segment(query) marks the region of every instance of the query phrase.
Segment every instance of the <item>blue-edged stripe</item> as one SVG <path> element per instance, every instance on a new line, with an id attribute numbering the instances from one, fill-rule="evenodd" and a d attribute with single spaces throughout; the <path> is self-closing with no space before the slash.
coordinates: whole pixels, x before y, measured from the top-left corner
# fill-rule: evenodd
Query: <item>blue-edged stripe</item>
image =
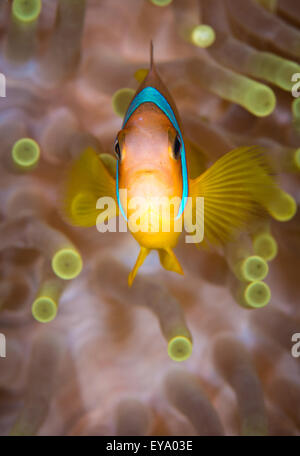
<path id="1" fill-rule="evenodd" d="M 182 198 L 178 214 L 176 218 L 177 219 L 182 215 L 187 201 L 188 193 L 188 182 L 185 147 L 182 135 L 176 118 L 170 105 L 164 96 L 156 89 L 152 87 L 147 87 L 140 91 L 132 101 L 128 109 L 123 122 L 122 129 L 124 127 L 131 116 L 138 107 L 143 103 L 150 102 L 154 104 L 167 116 L 177 132 L 181 141 L 181 154 L 182 176 L 183 187 L 182 192 Z M 117 201 L 122 214 L 127 221 L 127 219 L 120 201 L 119 190 L 119 159 L 117 162 L 116 183 Z"/>

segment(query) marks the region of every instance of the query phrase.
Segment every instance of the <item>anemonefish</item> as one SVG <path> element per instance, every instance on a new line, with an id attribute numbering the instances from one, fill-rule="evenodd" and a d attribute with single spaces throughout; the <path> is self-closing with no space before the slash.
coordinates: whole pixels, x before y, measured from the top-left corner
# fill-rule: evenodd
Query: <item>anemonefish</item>
<path id="1" fill-rule="evenodd" d="M 260 210 L 264 193 L 270 193 L 275 184 L 262 151 L 256 147 L 241 147 L 230 151 L 198 176 L 192 179 L 194 162 L 188 142 L 183 135 L 182 126 L 174 101 L 158 74 L 153 61 L 153 47 L 151 42 L 151 60 L 150 69 L 134 96 L 126 112 L 122 127 L 117 135 L 114 146 L 117 160 L 115 164 L 88 148 L 71 166 L 66 179 L 64 205 L 65 212 L 71 223 L 81 226 L 96 226 L 97 217 L 102 213 L 96 203 L 100 197 L 109 197 L 115 201 L 118 211 L 105 212 L 105 219 L 119 215 L 125 219 L 132 234 L 140 245 L 140 252 L 128 279 L 130 287 L 138 270 L 151 250 L 157 250 L 162 265 L 165 269 L 183 274 L 182 268 L 173 251 L 183 228 L 190 233 L 196 230 L 193 222 L 204 223 L 204 241 L 214 244 L 224 244 L 239 230 L 243 228 Z M 148 221 L 148 230 L 132 230 L 130 221 L 134 211 L 130 205 L 131 200 L 140 199 L 145 203 L 139 212 L 140 220 Z M 196 201 L 198 196 L 204 199 L 204 210 L 199 208 Z M 169 218 L 169 230 L 162 229 L 165 217 Z M 153 219 L 158 220 L 157 230 L 153 230 Z"/>

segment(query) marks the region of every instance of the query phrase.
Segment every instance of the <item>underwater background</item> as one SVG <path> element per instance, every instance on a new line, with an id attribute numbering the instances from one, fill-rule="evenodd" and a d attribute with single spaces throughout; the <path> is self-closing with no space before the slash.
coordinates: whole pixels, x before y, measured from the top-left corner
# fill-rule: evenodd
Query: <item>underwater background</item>
<path id="1" fill-rule="evenodd" d="M 300 17 L 299 0 L 31 0 L 0 1 L 0 372 L 0 435 L 300 435 L 300 308 L 300 216 L 297 208 L 300 198 Z M 197 159 L 190 174 L 198 175 L 228 151 L 239 146 L 263 146 L 280 187 L 275 199 L 266 201 L 268 213 L 235 242 L 217 250 L 185 243 L 183 238 L 175 250 L 184 271 L 183 277 L 163 270 L 155 254 L 149 256 L 130 290 L 126 279 L 140 248 L 130 233 L 99 233 L 96 228 L 74 228 L 66 222 L 60 210 L 61 184 L 69 164 L 90 146 L 110 162 L 114 141 L 128 105 L 148 69 L 150 39 L 153 43 L 157 70 L 172 95 L 182 119 L 184 133 Z"/>

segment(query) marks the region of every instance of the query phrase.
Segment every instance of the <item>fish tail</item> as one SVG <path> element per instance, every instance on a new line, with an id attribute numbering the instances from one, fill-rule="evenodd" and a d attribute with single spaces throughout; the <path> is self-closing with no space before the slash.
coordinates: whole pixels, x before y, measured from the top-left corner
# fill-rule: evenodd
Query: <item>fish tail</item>
<path id="1" fill-rule="evenodd" d="M 240 147 L 231 151 L 223 156 L 201 175 L 190 182 L 190 195 L 192 199 L 192 219 L 204 228 L 204 240 L 212 244 L 224 244 L 232 238 L 236 232 L 246 227 L 249 222 L 263 213 L 264 201 L 275 195 L 278 188 L 262 149 L 255 147 Z M 204 197 L 204 211 L 202 206 L 200 210 L 196 203 L 196 197 Z M 192 224 L 190 228 L 184 220 L 187 231 L 192 232 Z"/>

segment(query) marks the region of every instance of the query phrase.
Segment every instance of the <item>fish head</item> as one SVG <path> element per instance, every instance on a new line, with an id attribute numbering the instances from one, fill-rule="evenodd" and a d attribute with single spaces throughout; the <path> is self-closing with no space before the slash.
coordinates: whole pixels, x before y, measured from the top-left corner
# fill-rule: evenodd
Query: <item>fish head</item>
<path id="1" fill-rule="evenodd" d="M 169 120 L 160 110 L 151 106 L 150 109 L 137 110 L 131 117 L 125 127 L 118 133 L 115 145 L 115 149 L 118 160 L 118 183 L 119 201 L 127 217 L 129 213 L 132 200 L 141 202 L 145 208 L 149 206 L 153 212 L 163 208 L 171 210 L 172 216 L 177 215 L 182 197 L 182 174 L 180 157 L 182 146 L 181 137 Z"/>

